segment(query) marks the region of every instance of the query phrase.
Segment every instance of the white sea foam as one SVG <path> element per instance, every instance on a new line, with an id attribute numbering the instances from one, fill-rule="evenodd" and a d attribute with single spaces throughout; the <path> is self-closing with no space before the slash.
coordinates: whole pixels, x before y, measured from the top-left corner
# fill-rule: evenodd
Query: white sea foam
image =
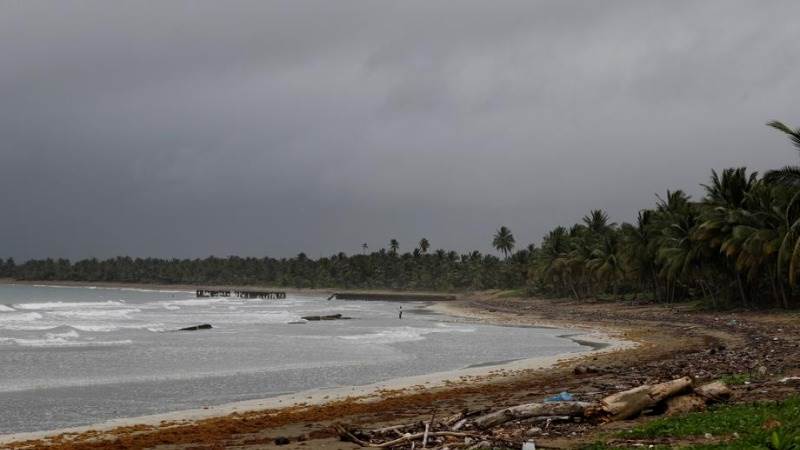
<path id="1" fill-rule="evenodd" d="M 61 339 L 76 338 L 80 336 L 76 330 L 71 330 L 66 332 L 58 333 L 46 333 L 45 335 L 46 339 Z"/>
<path id="2" fill-rule="evenodd" d="M 243 303 L 243 300 L 234 298 L 229 298 L 220 297 L 216 298 L 196 299 L 174 300 L 170 300 L 169 302 L 165 302 L 164 305 L 175 306 L 205 306 L 210 305 L 215 306 L 217 305 L 226 306 L 232 303 Z"/>
<path id="3" fill-rule="evenodd" d="M 371 344 L 387 344 L 417 341 L 425 339 L 425 335 L 435 333 L 450 333 L 457 332 L 466 333 L 475 331 L 475 328 L 470 328 L 443 326 L 439 326 L 434 328 L 399 327 L 366 334 L 339 336 L 339 338 L 345 340 Z"/>
<path id="4" fill-rule="evenodd" d="M 108 324 L 86 323 L 74 323 L 69 325 L 70 327 L 79 331 L 90 332 L 95 332 L 99 333 L 104 332 L 110 332 L 123 329 L 144 329 L 156 332 L 166 330 L 162 324 L 153 323 L 131 324 Z"/>
<path id="5" fill-rule="evenodd" d="M 48 323 L 38 324 L 35 322 L 13 322 L 11 323 L 0 323 L 0 330 L 15 331 L 46 331 L 55 329 L 60 327 L 59 325 Z"/>
<path id="6" fill-rule="evenodd" d="M 91 310 L 93 309 L 83 310 L 51 311 L 48 314 L 60 317 L 67 318 L 90 319 L 94 320 L 103 319 L 127 319 L 131 313 L 141 312 L 141 310 L 137 308 L 126 308 L 124 309 Z"/>
<path id="7" fill-rule="evenodd" d="M 0 337 L 0 345 L 5 343 L 24 347 L 94 347 L 115 346 L 128 345 L 132 344 L 132 340 L 105 341 L 81 340 L 70 340 L 64 337 L 46 337 L 43 339 L 10 338 Z"/>
<path id="8" fill-rule="evenodd" d="M 42 318 L 41 314 L 34 312 L 25 312 L 21 313 L 17 312 L 11 312 L 0 315 L 0 324 L 3 324 L 13 322 L 30 322 L 38 320 Z"/>
<path id="9" fill-rule="evenodd" d="M 71 324 L 70 326 L 75 329 L 80 331 L 89 332 L 112 332 L 120 328 L 114 325 L 106 325 L 84 324 Z"/>
<path id="10" fill-rule="evenodd" d="M 15 309 L 5 305 L 0 304 L 0 312 L 13 312 L 17 311 Z"/>

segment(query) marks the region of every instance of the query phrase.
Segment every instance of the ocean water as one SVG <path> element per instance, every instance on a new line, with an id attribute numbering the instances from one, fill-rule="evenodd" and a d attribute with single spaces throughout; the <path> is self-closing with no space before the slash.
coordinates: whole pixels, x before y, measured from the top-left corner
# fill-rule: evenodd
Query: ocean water
<path id="1" fill-rule="evenodd" d="M 529 357 L 552 355 L 586 350 L 582 345 L 562 337 L 568 330 L 527 327 L 504 327 L 460 322 L 449 317 L 431 313 L 424 302 L 330 301 L 320 297 L 292 296 L 282 300 L 223 298 L 194 298 L 194 292 L 168 290 L 0 285 L 0 406 L 0 433 L 44 430 L 95 423 L 119 417 L 130 417 L 274 396 L 308 389 L 367 384 L 399 377 L 432 373 Z M 340 313 L 353 319 L 302 323 L 301 316 Z M 206 323 L 212 324 L 212 330 L 176 332 L 181 328 Z M 402 320 L 397 319 L 400 306 L 404 311 Z"/>

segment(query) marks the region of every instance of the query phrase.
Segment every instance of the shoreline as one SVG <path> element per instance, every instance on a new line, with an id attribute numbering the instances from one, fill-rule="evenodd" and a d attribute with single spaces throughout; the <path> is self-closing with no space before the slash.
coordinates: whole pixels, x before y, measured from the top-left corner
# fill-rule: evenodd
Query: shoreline
<path id="1" fill-rule="evenodd" d="M 89 425 L 56 429 L 4 434 L 0 434 L 0 446 L 22 441 L 48 439 L 65 435 L 79 435 L 85 433 L 113 433 L 118 429 L 136 427 L 160 427 L 166 424 L 181 425 L 242 414 L 288 411 L 292 409 L 320 407 L 337 402 L 348 402 L 369 403 L 378 401 L 389 395 L 408 395 L 429 390 L 446 389 L 457 384 L 474 386 L 490 383 L 500 383 L 526 373 L 545 371 L 594 356 L 637 348 L 641 343 L 628 338 L 623 338 L 621 330 L 607 327 L 591 327 L 584 324 L 566 324 L 549 321 L 510 320 L 499 313 L 484 311 L 478 313 L 466 305 L 450 301 L 428 302 L 425 308 L 459 322 L 511 326 L 530 326 L 554 328 L 567 328 L 577 333 L 558 337 L 572 340 L 590 348 L 580 351 L 556 355 L 527 358 L 495 364 L 490 363 L 441 372 L 390 379 L 365 385 L 344 386 L 332 388 L 316 388 L 272 397 L 234 402 L 213 406 L 142 416 L 120 418 Z M 104 285 L 108 288 L 126 289 L 130 286 Z M 38 282 L 23 284 L 46 286 Z M 71 287 L 89 287 L 74 283 Z M 152 289 L 161 285 L 147 285 Z"/>

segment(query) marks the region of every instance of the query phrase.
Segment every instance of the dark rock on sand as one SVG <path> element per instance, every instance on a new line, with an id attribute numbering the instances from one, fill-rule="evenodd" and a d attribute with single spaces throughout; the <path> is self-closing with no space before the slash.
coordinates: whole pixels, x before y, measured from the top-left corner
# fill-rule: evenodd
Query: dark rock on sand
<path id="1" fill-rule="evenodd" d="M 281 446 L 282 445 L 286 445 L 290 443 L 289 439 L 285 437 L 277 437 L 274 441 L 275 445 Z"/>

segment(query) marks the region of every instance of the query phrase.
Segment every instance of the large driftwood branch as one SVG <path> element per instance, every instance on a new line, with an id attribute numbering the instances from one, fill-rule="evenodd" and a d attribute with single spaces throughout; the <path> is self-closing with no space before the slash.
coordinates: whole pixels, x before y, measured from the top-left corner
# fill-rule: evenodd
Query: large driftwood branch
<path id="1" fill-rule="evenodd" d="M 690 391 L 692 386 L 692 380 L 688 376 L 663 383 L 652 385 L 644 385 L 606 397 L 601 400 L 602 409 L 606 414 L 610 415 L 612 420 L 623 420 L 636 416 L 646 409 L 652 408 L 662 401 L 679 394 Z"/>
<path id="2" fill-rule="evenodd" d="M 520 405 L 507 408 L 476 418 L 473 422 L 478 428 L 488 428 L 496 426 L 512 420 L 519 420 L 539 416 L 582 416 L 589 407 L 593 406 L 593 403 L 579 402 L 552 402 L 550 403 L 533 403 Z"/>

